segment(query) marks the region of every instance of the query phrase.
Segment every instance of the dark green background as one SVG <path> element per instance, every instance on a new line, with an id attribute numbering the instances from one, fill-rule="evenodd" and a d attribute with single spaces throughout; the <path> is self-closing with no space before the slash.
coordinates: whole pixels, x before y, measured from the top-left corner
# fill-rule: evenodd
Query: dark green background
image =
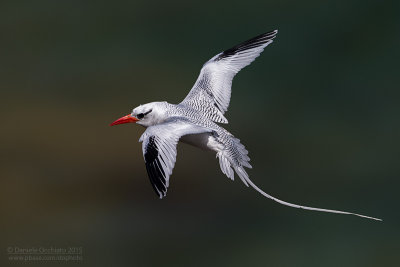
<path id="1" fill-rule="evenodd" d="M 6 247 L 59 247 L 82 246 L 85 266 L 399 266 L 400 237 L 399 194 L 399 118 L 400 112 L 399 73 L 400 1 L 275 1 L 3 1 L 0 5 L 0 84 L 1 110 L 0 251 L 2 265 L 13 264 L 7 259 Z M 217 53 L 251 37 L 273 29 L 279 29 L 278 37 L 253 64 L 239 73 L 234 80 L 227 129 L 240 138 L 250 152 L 253 168 L 249 173 L 254 182 L 272 195 L 294 203 L 351 211 L 382 218 L 382 223 L 349 216 L 326 214 L 289 208 L 266 199 L 237 180 L 232 182 L 222 174 L 214 155 L 181 144 L 167 199 L 158 200 L 148 180 L 138 139 L 144 130 L 139 126 L 127 125 L 110 128 L 108 124 L 140 104 L 161 100 L 176 103 L 183 99 L 196 79 L 202 64 Z"/>

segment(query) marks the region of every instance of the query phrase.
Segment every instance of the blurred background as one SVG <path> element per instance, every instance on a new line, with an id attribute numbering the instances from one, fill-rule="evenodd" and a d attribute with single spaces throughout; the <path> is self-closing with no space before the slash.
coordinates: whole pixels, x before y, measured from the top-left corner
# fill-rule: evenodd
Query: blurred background
<path id="1" fill-rule="evenodd" d="M 399 87 L 400 1 L 394 1 L 208 1 L 3 1 L 0 5 L 0 111 L 1 124 L 0 175 L 0 262 L 2 266 L 16 264 L 9 257 L 7 248 L 82 247 L 83 260 L 62 263 L 66 265 L 105 266 L 333 266 L 399 266 L 400 235 L 399 194 L 399 114 Z M 221 51 L 257 35 L 275 29 L 279 30 L 278 37 L 253 64 L 240 72 L 234 80 L 231 104 L 227 116 L 230 123 L 225 127 L 243 141 L 250 153 L 253 169 L 248 172 L 255 184 L 274 196 L 290 202 L 317 207 L 351 211 L 385 219 L 381 223 L 356 217 L 305 211 L 282 206 L 263 197 L 237 180 L 233 182 L 222 174 L 214 155 L 183 144 L 178 145 L 178 156 L 167 197 L 160 201 L 152 190 L 144 165 L 141 146 L 138 140 L 144 129 L 136 125 L 108 126 L 112 121 L 128 113 L 139 104 L 162 100 L 179 103 L 190 90 L 204 62 Z M 53 265 L 61 262 L 29 261 L 30 265 Z"/>

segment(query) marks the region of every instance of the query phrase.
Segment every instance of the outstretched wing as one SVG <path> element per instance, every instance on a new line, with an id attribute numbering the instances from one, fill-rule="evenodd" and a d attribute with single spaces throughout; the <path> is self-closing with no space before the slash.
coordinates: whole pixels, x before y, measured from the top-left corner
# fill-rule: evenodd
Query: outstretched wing
<path id="1" fill-rule="evenodd" d="M 177 152 L 176 146 L 181 137 L 188 134 L 195 134 L 199 133 L 210 132 L 211 130 L 193 124 L 183 119 L 175 118 L 171 118 L 167 122 L 154 126 L 148 127 L 139 140 L 141 142 L 143 142 L 142 146 L 145 163 L 148 175 L 151 183 L 157 195 L 161 198 L 165 197 L 169 183 L 169 179 L 175 164 Z"/>
<path id="2" fill-rule="evenodd" d="M 185 105 L 203 112 L 211 120 L 222 123 L 227 123 L 227 119 L 223 115 L 228 108 L 230 102 L 231 92 L 231 86 L 233 77 L 242 69 L 255 60 L 260 54 L 266 46 L 272 43 L 277 34 L 277 30 L 262 34 L 225 51 L 215 56 L 205 63 L 196 82 L 191 90 L 184 100 L 180 104 Z"/>

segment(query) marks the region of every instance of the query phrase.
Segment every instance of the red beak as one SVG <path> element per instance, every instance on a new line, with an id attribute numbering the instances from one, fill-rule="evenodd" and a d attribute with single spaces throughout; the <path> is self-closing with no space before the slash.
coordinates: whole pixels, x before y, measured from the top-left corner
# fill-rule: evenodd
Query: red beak
<path id="1" fill-rule="evenodd" d="M 122 117 L 110 124 L 110 126 L 112 126 L 120 124 L 135 122 L 139 121 L 140 120 L 135 117 L 129 114 L 130 115 L 127 115 L 123 117 Z"/>

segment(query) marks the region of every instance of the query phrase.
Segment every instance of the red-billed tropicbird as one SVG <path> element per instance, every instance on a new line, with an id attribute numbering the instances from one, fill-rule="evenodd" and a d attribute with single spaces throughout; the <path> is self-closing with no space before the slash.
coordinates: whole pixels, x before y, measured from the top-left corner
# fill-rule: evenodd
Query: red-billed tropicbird
<path id="1" fill-rule="evenodd" d="M 276 30 L 255 37 L 218 54 L 205 63 L 195 84 L 184 100 L 178 104 L 172 104 L 165 102 L 154 102 L 138 106 L 129 114 L 115 121 L 111 125 L 134 122 L 147 128 L 139 140 L 142 144 L 143 153 L 147 172 L 154 190 L 160 198 L 165 197 L 169 183 L 169 178 L 172 173 L 176 159 L 178 140 L 203 149 L 215 152 L 219 160 L 221 170 L 228 178 L 234 180 L 234 170 L 244 184 L 252 187 L 264 196 L 284 205 L 291 207 L 324 212 L 354 215 L 370 219 L 381 220 L 376 218 L 349 212 L 303 206 L 285 202 L 266 193 L 256 186 L 250 179 L 244 168 L 251 168 L 248 152 L 239 140 L 216 123 L 228 123 L 224 115 L 230 103 L 232 79 L 240 70 L 247 66 L 257 58 L 267 45 L 272 43 L 278 31 Z"/>

